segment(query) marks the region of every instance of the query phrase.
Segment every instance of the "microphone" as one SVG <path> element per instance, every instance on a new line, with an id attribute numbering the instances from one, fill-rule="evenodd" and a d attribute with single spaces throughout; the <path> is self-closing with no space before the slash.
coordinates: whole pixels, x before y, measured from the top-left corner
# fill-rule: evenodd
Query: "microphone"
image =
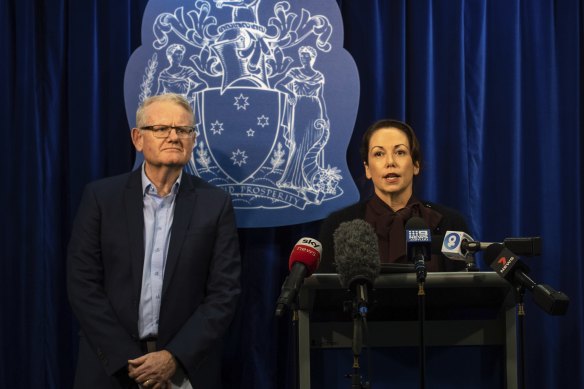
<path id="1" fill-rule="evenodd" d="M 431 232 L 426 223 L 421 217 L 412 217 L 407 222 L 405 226 L 406 235 L 407 253 L 408 261 L 413 262 L 417 274 L 418 282 L 424 282 L 427 274 L 426 269 L 425 262 L 430 260 L 430 255 L 432 247 L 431 238 Z"/>
<path id="2" fill-rule="evenodd" d="M 472 255 L 473 251 L 469 250 L 469 242 L 475 243 L 473 238 L 465 232 L 459 231 L 447 231 L 444 237 L 442 244 L 441 252 L 448 258 L 452 260 L 464 261 L 467 262 Z"/>
<path id="3" fill-rule="evenodd" d="M 340 282 L 343 287 L 352 289 L 355 293 L 359 312 L 362 316 L 366 316 L 367 310 L 368 298 L 367 293 L 368 289 L 372 287 L 375 279 L 380 274 L 380 262 L 378 244 L 377 238 L 372 226 L 364 220 L 358 219 L 347 222 L 342 222 L 333 234 L 334 242 L 334 251 L 335 261 Z"/>
<path id="4" fill-rule="evenodd" d="M 504 239 L 504 245 L 510 250 L 515 253 L 519 255 L 530 256 L 536 256 L 540 255 L 541 251 L 541 237 L 513 237 Z"/>
<path id="5" fill-rule="evenodd" d="M 478 271 L 478 268 L 475 263 L 474 258 L 474 254 L 476 250 L 474 250 L 472 244 L 476 243 L 470 235 L 462 231 L 447 231 L 443 239 L 440 252 L 445 256 L 451 260 L 458 261 L 462 261 L 466 263 L 466 271 Z"/>
<path id="6" fill-rule="evenodd" d="M 532 292 L 535 303 L 547 313 L 551 315 L 564 315 L 568 309 L 569 299 L 563 292 L 557 291 L 545 284 L 539 284 L 534 281 L 527 275 L 529 268 L 524 263 L 520 261 L 517 255 L 508 248 L 500 244 L 496 243 L 489 246 L 485 253 L 485 260 L 495 272 L 505 279 L 515 287 L 524 287 Z"/>
<path id="7" fill-rule="evenodd" d="M 442 249 L 442 253 L 449 258 L 455 260 L 466 260 L 467 257 L 479 251 L 484 251 L 495 242 L 482 242 L 476 241 L 469 235 L 464 232 L 456 231 L 447 231 L 444 238 Z M 541 237 L 510 237 L 503 240 L 503 245 L 518 255 L 531 256 L 535 256 L 540 255 L 541 249 Z"/>
<path id="8" fill-rule="evenodd" d="M 289 258 L 289 264 L 290 274 L 287 276 L 281 289 L 281 293 L 277 301 L 277 305 L 275 315 L 278 317 L 282 316 L 286 308 L 289 307 L 296 298 L 305 278 L 311 275 L 318 267 L 322 252 L 322 246 L 320 242 L 312 238 L 304 237 L 299 240 L 293 248 Z"/>

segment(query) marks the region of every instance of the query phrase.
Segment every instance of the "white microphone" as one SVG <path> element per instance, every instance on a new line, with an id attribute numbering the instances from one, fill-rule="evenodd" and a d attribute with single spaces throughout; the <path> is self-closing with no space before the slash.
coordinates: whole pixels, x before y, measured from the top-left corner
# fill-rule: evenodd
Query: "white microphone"
<path id="1" fill-rule="evenodd" d="M 443 255 L 452 260 L 463 261 L 468 262 L 472 260 L 472 256 L 475 250 L 469 247 L 469 243 L 476 243 L 472 237 L 465 232 L 457 231 L 447 231 L 444 238 L 441 251 Z"/>

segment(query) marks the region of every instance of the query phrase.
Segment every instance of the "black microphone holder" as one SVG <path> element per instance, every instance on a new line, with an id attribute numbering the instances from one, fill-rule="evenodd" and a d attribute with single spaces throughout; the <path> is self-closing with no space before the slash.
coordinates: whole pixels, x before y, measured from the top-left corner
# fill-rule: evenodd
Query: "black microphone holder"
<path id="1" fill-rule="evenodd" d="M 370 280 L 360 278 L 352 281 L 350 289 L 353 291 L 354 299 L 345 303 L 346 308 L 350 307 L 353 320 L 353 330 L 352 347 L 353 357 L 352 372 L 346 375 L 347 378 L 351 378 L 351 389 L 370 389 L 370 382 L 362 382 L 361 369 L 359 358 L 361 354 L 363 346 L 363 328 L 367 329 L 368 299 L 368 289 L 372 287 Z"/>
<path id="2" fill-rule="evenodd" d="M 516 361 L 518 370 L 518 389 L 525 389 L 525 310 L 524 297 L 526 289 L 532 292 L 534 303 L 549 315 L 565 315 L 569 304 L 569 297 L 562 292 L 557 291 L 545 284 L 538 284 L 528 276 L 529 269 L 524 263 L 520 262 L 516 253 L 508 247 L 508 243 L 513 245 L 525 255 L 529 255 L 534 252 L 539 253 L 540 238 L 516 238 L 512 240 L 506 239 L 504 245 L 497 244 L 501 246 L 499 253 L 488 261 L 495 273 L 507 281 L 514 288 L 516 303 L 518 356 Z M 487 255 L 495 253 L 490 246 Z M 496 250 L 496 246 L 491 246 Z"/>
<path id="3" fill-rule="evenodd" d="M 422 279 L 418 273 L 418 310 L 419 332 L 419 361 L 420 365 L 419 372 L 419 384 L 420 389 L 425 389 L 426 375 L 426 361 L 424 329 L 425 321 L 425 291 L 424 287 L 425 277 L 425 273 L 423 278 Z"/>
<path id="4" fill-rule="evenodd" d="M 522 286 L 516 286 L 515 291 L 516 299 L 517 303 L 516 307 L 518 326 L 517 332 L 518 338 L 517 340 L 518 350 L 517 366 L 518 370 L 518 389 L 525 389 L 525 313 L 524 298 L 525 288 Z"/>
<path id="5" fill-rule="evenodd" d="M 518 389 L 525 389 L 525 312 L 524 297 L 526 289 L 532 292 L 534 302 L 549 315 L 564 315 L 567 310 L 569 299 L 564 293 L 556 291 L 547 285 L 539 284 L 535 283 L 527 274 L 521 271 L 516 271 L 514 275 L 512 284 L 514 285 L 517 304 L 518 338 Z"/>
<path id="6" fill-rule="evenodd" d="M 352 346 L 353 358 L 352 373 L 350 374 L 351 382 L 351 389 L 370 389 L 370 382 L 362 382 L 361 370 L 359 358 L 360 357 L 363 345 L 363 327 L 367 328 L 366 310 L 364 314 L 364 305 L 356 299 L 353 305 L 353 335 Z"/>
<path id="7" fill-rule="evenodd" d="M 514 283 L 517 288 L 522 287 L 531 291 L 535 303 L 548 314 L 557 316 L 566 314 L 569 303 L 569 297 L 560 291 L 557 291 L 548 285 L 544 284 L 539 284 L 532 280 L 526 273 L 517 271 L 514 275 Z"/>
<path id="8" fill-rule="evenodd" d="M 539 256 L 541 253 L 541 237 L 510 237 L 503 240 L 503 245 L 516 254 L 522 256 Z"/>

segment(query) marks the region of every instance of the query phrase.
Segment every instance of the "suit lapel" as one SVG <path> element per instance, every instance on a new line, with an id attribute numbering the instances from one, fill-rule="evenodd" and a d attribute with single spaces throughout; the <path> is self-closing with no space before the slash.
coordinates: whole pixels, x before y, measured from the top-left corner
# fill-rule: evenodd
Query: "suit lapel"
<path id="1" fill-rule="evenodd" d="M 165 268 L 162 295 L 164 296 L 176 267 L 181 249 L 185 238 L 185 234 L 189 227 L 191 217 L 194 211 L 196 194 L 195 188 L 191 178 L 188 174 L 183 173 L 178 194 L 177 194 L 170 240 Z"/>
<path id="2" fill-rule="evenodd" d="M 143 197 L 141 181 L 141 172 L 138 168 L 130 174 L 124 195 L 124 199 L 131 257 L 132 274 L 134 294 L 138 300 L 140 297 L 143 271 L 144 257 L 144 225 L 143 202 Z"/>

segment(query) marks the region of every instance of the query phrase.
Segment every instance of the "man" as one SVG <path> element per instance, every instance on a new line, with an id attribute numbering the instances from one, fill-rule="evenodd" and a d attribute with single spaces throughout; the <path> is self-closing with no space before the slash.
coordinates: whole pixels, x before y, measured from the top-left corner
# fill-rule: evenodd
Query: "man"
<path id="1" fill-rule="evenodd" d="M 85 189 L 74 225 L 68 252 L 68 293 L 72 308 L 81 326 L 78 364 L 74 388 L 84 389 L 125 388 L 220 388 L 221 340 L 232 318 L 239 293 L 240 258 L 233 208 L 227 193 L 183 172 L 183 167 L 190 159 L 195 142 L 193 110 L 181 95 L 166 94 L 148 98 L 139 108 L 136 115 L 137 128 L 132 129 L 132 140 L 136 150 L 144 155 L 144 164 L 133 172 L 91 183 Z"/>

